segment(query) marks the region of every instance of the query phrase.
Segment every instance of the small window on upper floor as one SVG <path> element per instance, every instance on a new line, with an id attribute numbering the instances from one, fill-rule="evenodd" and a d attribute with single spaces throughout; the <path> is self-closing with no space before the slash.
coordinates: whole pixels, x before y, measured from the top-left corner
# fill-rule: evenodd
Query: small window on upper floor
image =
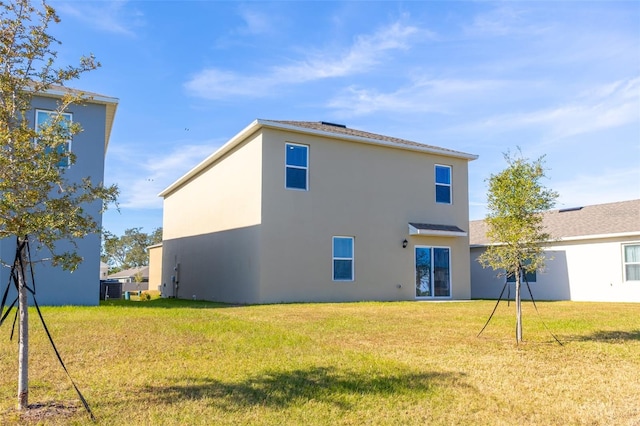
<path id="1" fill-rule="evenodd" d="M 288 143 L 284 146 L 286 151 L 285 158 L 285 186 L 288 189 L 303 190 L 308 190 L 308 155 L 309 147 L 305 145 L 301 145 Z"/>
<path id="2" fill-rule="evenodd" d="M 68 113 L 60 113 L 61 118 L 58 124 L 61 127 L 62 133 L 69 133 L 66 142 L 57 146 L 57 151 L 60 156 L 60 160 L 58 164 L 59 168 L 68 168 L 70 165 L 68 153 L 71 152 L 71 138 L 70 129 L 72 122 L 72 114 Z M 53 111 L 43 110 L 36 110 L 35 131 L 37 132 L 41 131 L 43 127 L 51 125 L 57 113 Z M 47 148 L 45 152 L 51 152 L 51 148 Z"/>
<path id="3" fill-rule="evenodd" d="M 436 203 L 451 204 L 452 200 L 451 185 L 451 166 L 439 165 L 435 165 L 435 185 Z"/>

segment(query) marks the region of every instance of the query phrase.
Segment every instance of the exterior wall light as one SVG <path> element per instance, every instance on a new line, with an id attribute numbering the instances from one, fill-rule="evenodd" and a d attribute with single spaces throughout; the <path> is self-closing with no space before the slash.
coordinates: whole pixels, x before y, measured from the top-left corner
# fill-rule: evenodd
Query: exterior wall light
<path id="1" fill-rule="evenodd" d="M 402 247 L 405 248 L 407 247 L 408 243 L 407 239 L 404 239 L 402 243 Z"/>

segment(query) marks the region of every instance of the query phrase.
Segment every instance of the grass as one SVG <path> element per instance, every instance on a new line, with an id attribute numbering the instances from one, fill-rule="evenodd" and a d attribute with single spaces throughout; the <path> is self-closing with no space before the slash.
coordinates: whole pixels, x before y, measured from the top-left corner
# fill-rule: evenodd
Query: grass
<path id="1" fill-rule="evenodd" d="M 514 307 L 502 302 L 482 336 L 476 337 L 496 303 L 491 301 L 436 303 L 413 302 L 231 306 L 205 302 L 159 299 L 148 301 L 108 301 L 97 307 L 43 307 L 43 313 L 69 371 L 90 404 L 99 425 L 211 425 L 425 425 L 475 424 L 480 425 L 640 425 L 640 379 L 640 305 L 634 304 L 555 302 L 538 303 L 539 316 L 528 301 L 523 303 L 525 344 L 514 345 Z M 0 328 L 0 424 L 86 424 L 91 423 L 51 349 L 35 312 L 30 313 L 31 337 L 30 403 L 43 407 L 37 416 L 23 416 L 15 411 L 17 343 L 9 342 L 10 324 Z M 564 343 L 556 344 L 550 330 Z"/>

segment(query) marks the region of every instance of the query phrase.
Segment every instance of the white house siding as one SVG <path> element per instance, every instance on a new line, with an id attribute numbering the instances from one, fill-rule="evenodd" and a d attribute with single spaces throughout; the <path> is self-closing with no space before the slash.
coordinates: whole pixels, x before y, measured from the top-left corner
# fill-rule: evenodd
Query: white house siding
<path id="1" fill-rule="evenodd" d="M 547 249 L 546 270 L 537 272 L 536 283 L 530 284 L 535 300 L 564 300 L 610 302 L 640 302 L 640 282 L 624 282 L 622 245 L 628 243 L 640 243 L 638 235 L 629 237 L 584 239 L 557 243 Z M 476 259 L 485 248 L 475 246 L 471 251 L 472 298 L 482 298 L 497 299 L 504 284 L 504 278 L 498 279 L 491 268 L 483 269 Z M 525 286 L 523 297 L 530 298 Z"/>

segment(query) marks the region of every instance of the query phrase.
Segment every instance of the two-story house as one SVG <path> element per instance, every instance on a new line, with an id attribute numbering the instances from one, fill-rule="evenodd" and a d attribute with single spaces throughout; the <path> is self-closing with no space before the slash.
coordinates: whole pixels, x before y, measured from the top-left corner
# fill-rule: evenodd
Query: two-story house
<path id="1" fill-rule="evenodd" d="M 352 129 L 333 123 L 256 120 L 198 165 L 161 192 L 164 202 L 162 262 L 162 292 L 165 297 L 192 298 L 234 303 L 269 303 L 303 301 L 328 301 L 470 299 L 468 227 L 468 163 L 478 156 L 424 144 Z"/>
<path id="2" fill-rule="evenodd" d="M 59 166 L 65 168 L 65 176 L 71 182 L 79 182 L 83 178 L 89 177 L 94 185 L 104 181 L 104 170 L 105 156 L 118 103 L 118 99 L 92 93 L 81 92 L 85 101 L 81 104 L 72 104 L 65 112 L 65 119 L 79 123 L 83 130 L 69 141 L 67 148 L 76 155 L 76 162 L 72 165 L 65 163 Z M 99 303 L 100 258 L 101 238 L 99 234 L 93 234 L 82 239 L 76 240 L 78 253 L 83 257 L 83 261 L 73 273 L 53 266 L 48 261 L 35 263 L 36 294 L 38 303 L 42 305 L 95 305 Z M 32 108 L 27 117 L 36 128 L 47 120 L 52 111 L 56 109 L 59 101 L 66 92 L 73 89 L 60 87 L 33 96 L 31 104 Z M 16 242 L 12 239 L 0 240 L 0 258 L 6 262 L 11 262 L 15 256 Z M 85 206 L 86 211 L 93 215 L 100 225 L 102 219 L 100 202 Z M 37 251 L 35 245 L 31 249 L 33 260 L 47 258 L 49 253 Z M 4 286 L 9 280 L 9 268 L 0 268 L 0 281 Z M 57 248 L 63 251 L 70 243 L 61 241 Z"/>

